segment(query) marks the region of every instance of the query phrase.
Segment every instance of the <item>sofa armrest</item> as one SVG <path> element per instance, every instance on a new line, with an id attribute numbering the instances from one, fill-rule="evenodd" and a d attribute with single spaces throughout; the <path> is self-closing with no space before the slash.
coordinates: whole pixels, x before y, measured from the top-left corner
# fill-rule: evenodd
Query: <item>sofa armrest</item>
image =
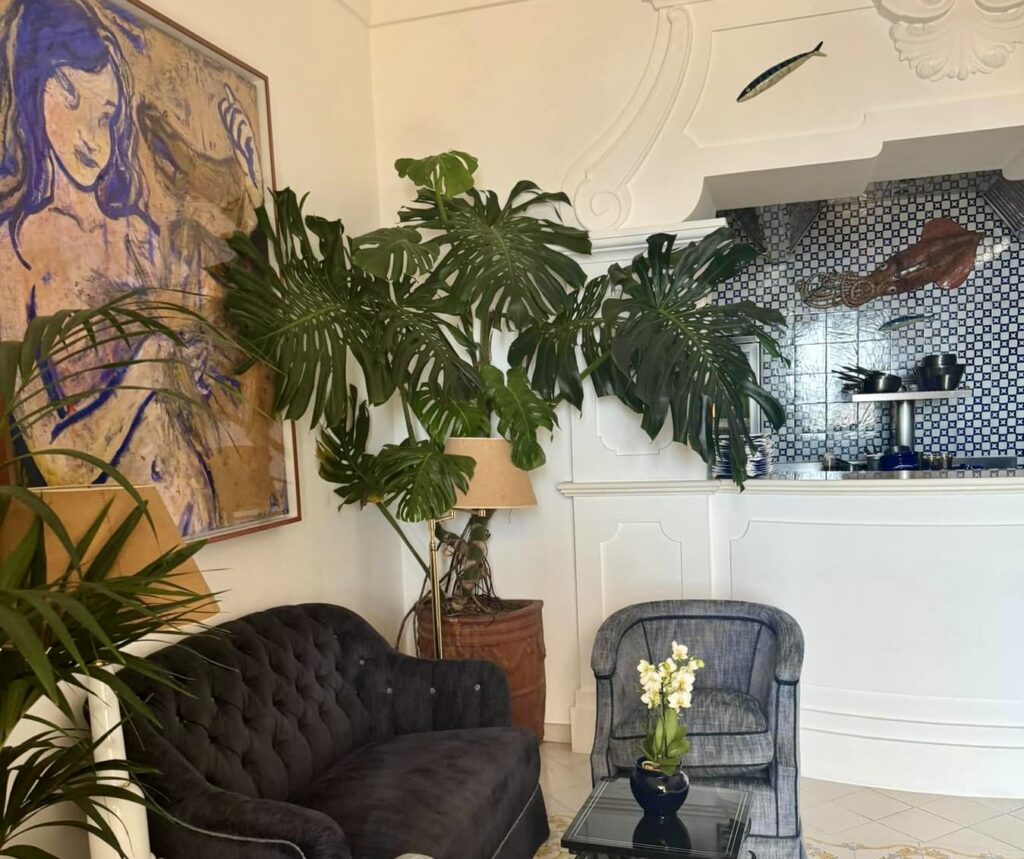
<path id="1" fill-rule="evenodd" d="M 352 859 L 344 832 L 336 822 L 323 813 L 286 802 L 252 797 L 219 788 L 209 782 L 147 721 L 138 718 L 130 721 L 126 735 L 130 758 L 143 759 L 153 772 L 142 776 L 144 790 L 151 806 L 149 814 L 151 838 L 156 855 L 194 859 Z M 145 749 L 144 757 L 139 754 L 139 746 Z"/>
<path id="2" fill-rule="evenodd" d="M 155 836 L 153 845 L 169 856 L 187 856 L 191 859 L 230 859 L 237 854 L 238 859 L 351 859 L 352 855 L 341 827 L 325 814 L 285 802 L 246 797 L 206 785 L 203 790 L 194 792 L 185 800 L 150 814 L 150 827 Z"/>
<path id="3" fill-rule="evenodd" d="M 511 724 L 511 707 L 508 683 L 503 671 L 491 662 L 472 660 L 441 660 L 419 659 L 395 653 L 383 697 L 382 719 L 390 719 L 395 734 L 484 727 L 503 727 Z"/>

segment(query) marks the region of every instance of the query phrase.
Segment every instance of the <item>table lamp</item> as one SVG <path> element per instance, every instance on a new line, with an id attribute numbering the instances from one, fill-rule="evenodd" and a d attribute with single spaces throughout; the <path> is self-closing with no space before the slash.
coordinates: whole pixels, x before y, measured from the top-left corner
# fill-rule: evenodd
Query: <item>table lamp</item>
<path id="1" fill-rule="evenodd" d="M 453 510 L 481 510 L 514 509 L 536 506 L 536 500 L 528 473 L 512 464 L 510 443 L 501 438 L 472 438 L 450 438 L 445 446 L 445 454 L 471 457 L 477 463 L 465 493 L 458 492 Z M 436 530 L 437 520 L 428 520 L 430 532 L 430 577 L 433 624 L 433 644 L 435 659 L 443 658 L 441 591 Z"/>
<path id="2" fill-rule="evenodd" d="M 124 488 L 107 486 L 45 488 L 34 491 L 60 518 L 73 543 L 77 544 L 108 503 L 109 508 L 89 550 L 82 559 L 86 568 L 98 550 L 134 509 L 137 502 Z M 168 510 L 153 486 L 139 486 L 136 490 L 147 504 L 151 522 L 142 518 L 126 541 L 113 566 L 111 577 L 134 574 L 181 543 L 181 538 Z M 93 755 L 96 760 L 124 760 L 126 756 L 118 698 L 107 685 L 85 679 L 89 694 L 90 729 L 94 739 L 104 738 Z M 140 804 L 108 799 L 103 803 L 109 811 L 108 823 L 123 834 L 122 847 L 129 859 L 150 859 L 146 807 Z M 217 603 L 195 561 L 190 559 L 175 571 L 175 584 L 208 598 L 182 617 L 180 623 L 209 621 L 217 612 Z M 31 525 L 33 515 L 24 505 L 12 504 L 0 530 L 0 557 L 12 550 Z M 53 581 L 61 577 L 67 568 L 69 559 L 67 551 L 50 529 L 46 527 L 44 535 L 48 581 Z M 90 834 L 90 856 L 94 859 L 115 859 L 119 855 L 99 838 Z"/>

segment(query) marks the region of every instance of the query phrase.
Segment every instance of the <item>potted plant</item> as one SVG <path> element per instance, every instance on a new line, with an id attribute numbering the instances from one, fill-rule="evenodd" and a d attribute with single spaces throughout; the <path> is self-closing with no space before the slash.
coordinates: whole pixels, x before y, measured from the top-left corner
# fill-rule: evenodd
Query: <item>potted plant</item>
<path id="1" fill-rule="evenodd" d="M 661 819 L 671 818 L 686 800 L 689 790 L 689 780 L 680 763 L 690 748 L 686 727 L 679 721 L 682 710 L 690 707 L 696 672 L 705 666 L 702 660 L 689 655 L 688 648 L 673 641 L 670 656 L 656 665 L 644 659 L 638 665 L 642 703 L 647 707 L 650 715 L 648 729 L 641 746 L 642 754 L 637 760 L 630 778 L 631 791 L 646 815 Z"/>
<path id="2" fill-rule="evenodd" d="M 58 859 L 50 851 L 25 843 L 25 835 L 43 828 L 66 827 L 85 831 L 121 855 L 125 855 L 107 804 L 145 801 L 126 781 L 133 769 L 127 761 L 94 759 L 108 735 L 95 736 L 79 725 L 75 691 L 88 697 L 104 687 L 119 695 L 126 710 L 146 719 L 148 707 L 124 689 L 116 672 L 128 665 L 152 674 L 153 668 L 125 649 L 158 631 L 169 633 L 209 602 L 209 597 L 187 589 L 176 574 L 204 544 L 174 547 L 139 570 L 117 570 L 119 554 L 137 530 L 151 527 L 145 499 L 114 466 L 88 453 L 69 449 L 28 449 L 23 429 L 97 397 L 104 389 L 82 362 L 112 371 L 147 362 L 135 348 L 143 338 L 162 337 L 183 346 L 177 328 L 205 324 L 203 318 L 174 304 L 151 301 L 132 291 L 92 309 L 66 311 L 30 319 L 20 340 L 0 340 L 0 424 L 15 429 L 18 445 L 0 444 L 0 685 L 0 825 L 0 857 Z M 72 528 L 27 486 L 28 464 L 43 457 L 74 457 L 129 495 L 128 511 L 107 536 L 99 536 L 109 509 L 109 503 L 86 528 Z M 57 378 L 66 373 L 80 380 L 73 392 L 57 398 L 42 393 L 45 373 Z M 32 711 L 46 699 L 68 720 L 63 725 L 48 721 Z M 55 551 L 67 566 L 57 577 L 47 576 Z M 187 403 L 187 395 L 153 386 L 147 390 Z M 105 347 L 123 344 L 125 359 L 111 358 Z M 181 363 L 174 357 L 152 359 L 166 366 Z"/>
<path id="3" fill-rule="evenodd" d="M 745 415 L 752 396 L 775 427 L 785 421 L 781 406 L 760 387 L 735 338 L 755 336 L 772 355 L 779 348 L 767 329 L 784 321 L 781 315 L 746 302 L 724 306 L 704 302 L 717 283 L 738 271 L 756 254 L 723 229 L 693 246 L 675 250 L 671 235 L 652 236 L 647 254 L 588 282 L 574 257 L 589 253 L 587 233 L 556 221 L 550 209 L 570 204 L 565 194 L 545 192 L 529 181 L 517 182 L 506 199 L 474 187 L 477 160 L 464 152 L 450 152 L 418 160 L 400 159 L 395 168 L 417 186 L 415 201 L 398 213 L 398 224 L 350 239 L 341 222 L 305 215 L 300 201 L 290 189 L 272 194 L 273 212 L 257 210 L 258 234 L 230 239 L 237 258 L 217 270 L 227 289 L 226 310 L 249 353 L 270 366 L 276 378 L 275 408 L 287 418 L 308 417 L 320 430 L 320 472 L 345 504 L 372 505 L 388 520 L 427 574 L 429 566 L 400 523 L 437 520 L 449 512 L 474 471 L 473 459 L 444 453 L 451 438 L 497 435 L 508 441 L 513 464 L 528 471 L 545 463 L 537 431 L 552 431 L 557 423 L 555 408 L 563 399 L 582 409 L 587 378 L 600 396 L 614 395 L 640 414 L 641 427 L 653 438 L 670 419 L 674 437 L 712 462 L 716 454 L 717 420 L 727 429 L 737 481 L 742 482 L 751 432 Z M 440 528 L 435 533 L 452 560 L 444 582 L 444 612 L 447 619 L 486 615 L 490 624 L 507 613 L 492 584 L 486 550 L 490 516 L 486 512 L 470 517 L 460 534 Z M 387 405 L 402 411 L 406 438 L 368 450 L 370 410 Z M 499 356 L 497 332 L 510 332 L 512 346 Z M 501 635 L 485 656 L 501 661 Z"/>

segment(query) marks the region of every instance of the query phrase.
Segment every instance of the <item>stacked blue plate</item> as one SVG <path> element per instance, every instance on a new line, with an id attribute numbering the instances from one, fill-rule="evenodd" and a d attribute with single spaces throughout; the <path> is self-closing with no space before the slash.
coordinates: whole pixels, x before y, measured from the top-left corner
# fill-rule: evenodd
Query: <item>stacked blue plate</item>
<path id="1" fill-rule="evenodd" d="M 755 435 L 751 437 L 755 445 L 748 449 L 748 457 L 746 468 L 748 476 L 752 478 L 769 476 L 773 470 L 775 459 L 774 445 L 771 437 L 767 435 Z M 732 465 L 729 438 L 725 436 L 718 436 L 718 456 L 711 473 L 714 478 L 732 478 Z"/>

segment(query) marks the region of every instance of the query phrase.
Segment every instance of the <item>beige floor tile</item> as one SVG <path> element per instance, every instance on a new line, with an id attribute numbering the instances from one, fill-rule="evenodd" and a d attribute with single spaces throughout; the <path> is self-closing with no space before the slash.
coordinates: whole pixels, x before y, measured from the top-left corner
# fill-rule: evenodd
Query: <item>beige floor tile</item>
<path id="1" fill-rule="evenodd" d="M 1024 808 L 1023 808 L 1012 812 L 1013 815 L 1022 819 L 1024 819 Z"/>
<path id="2" fill-rule="evenodd" d="M 545 805 L 549 814 L 557 814 L 566 816 L 571 819 L 575 816 L 577 809 L 552 797 L 549 798 L 545 793 Z"/>
<path id="3" fill-rule="evenodd" d="M 912 838 L 922 842 L 929 841 L 951 833 L 961 828 L 958 824 L 919 808 L 912 808 L 884 818 L 882 822 L 886 825 L 905 833 Z"/>
<path id="4" fill-rule="evenodd" d="M 830 837 L 834 837 L 852 828 L 869 822 L 867 818 L 833 802 L 827 802 L 803 810 L 801 815 L 803 824 L 809 834 Z"/>
<path id="5" fill-rule="evenodd" d="M 1003 814 L 1012 812 L 1017 810 L 1024 809 L 1024 799 L 1014 798 L 994 798 L 974 797 L 974 801 L 990 807 Z"/>
<path id="6" fill-rule="evenodd" d="M 591 788 L 589 784 L 574 784 L 551 792 L 545 791 L 545 797 L 550 795 L 560 803 L 577 811 L 583 806 L 590 794 Z"/>
<path id="7" fill-rule="evenodd" d="M 979 823 L 972 826 L 973 829 L 1019 849 L 1024 849 L 1024 820 L 1008 813 Z"/>
<path id="8" fill-rule="evenodd" d="M 960 824 L 962 826 L 969 826 L 985 820 L 991 819 L 999 814 L 996 810 L 979 802 L 967 798 L 950 796 L 939 799 L 922 806 L 925 810 Z"/>
<path id="9" fill-rule="evenodd" d="M 565 791 L 577 792 L 578 787 L 585 787 L 588 793 L 591 787 L 589 782 L 582 782 L 573 772 L 548 765 L 549 768 L 542 770 L 540 784 L 546 795 L 550 794 L 556 796 Z"/>
<path id="10" fill-rule="evenodd" d="M 887 826 L 879 821 L 872 821 L 843 832 L 841 837 L 843 841 L 856 849 L 858 859 L 888 856 L 910 856 L 919 859 L 919 843 L 904 833 Z"/>
<path id="11" fill-rule="evenodd" d="M 914 807 L 920 807 L 943 797 L 942 795 L 936 794 L 906 791 L 897 790 L 882 788 L 873 788 L 878 791 Z"/>
<path id="12" fill-rule="evenodd" d="M 865 789 L 857 786 L 808 778 L 800 778 L 799 783 L 801 798 L 806 797 L 808 802 L 815 804 L 820 804 Z"/>
<path id="13" fill-rule="evenodd" d="M 951 851 L 955 854 L 967 854 L 975 856 L 1001 857 L 1001 859 L 1024 859 L 1024 853 L 998 840 L 969 828 L 964 828 L 945 836 L 923 844 L 924 859 L 946 859 L 947 854 L 939 851 Z M 951 859 L 960 859 L 958 855 L 954 855 Z"/>
<path id="14" fill-rule="evenodd" d="M 837 798 L 835 802 L 873 821 L 877 820 L 902 811 L 908 810 L 911 806 L 899 800 L 877 791 L 870 789 L 866 789 Z"/>

